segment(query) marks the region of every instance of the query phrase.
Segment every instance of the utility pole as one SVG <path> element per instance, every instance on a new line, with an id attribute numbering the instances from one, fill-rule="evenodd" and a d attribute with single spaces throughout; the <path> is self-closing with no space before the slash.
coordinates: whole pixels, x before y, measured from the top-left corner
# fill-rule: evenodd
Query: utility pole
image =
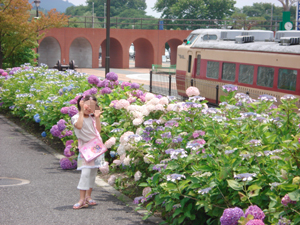
<path id="1" fill-rule="evenodd" d="M 105 77 L 108 72 L 109 74 L 110 66 L 110 0 L 107 0 L 106 21 L 106 58 L 105 65 L 106 63 L 105 70 Z"/>
<path id="2" fill-rule="evenodd" d="M 106 28 L 106 19 L 105 21 L 106 15 L 106 3 L 104 3 L 104 28 Z"/>
<path id="3" fill-rule="evenodd" d="M 94 28 L 94 3 L 93 1 L 92 8 L 92 28 Z"/>
<path id="4" fill-rule="evenodd" d="M 271 6 L 271 24 L 270 29 L 272 32 L 272 28 L 273 16 L 273 3 Z"/>

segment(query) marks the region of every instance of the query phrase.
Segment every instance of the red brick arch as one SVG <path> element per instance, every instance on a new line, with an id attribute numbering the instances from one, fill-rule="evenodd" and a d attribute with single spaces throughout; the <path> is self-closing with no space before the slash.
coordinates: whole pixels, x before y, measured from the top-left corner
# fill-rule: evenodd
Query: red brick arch
<path id="1" fill-rule="evenodd" d="M 176 50 L 178 45 L 182 43 L 182 40 L 188 36 L 191 31 L 169 30 L 146 30 L 124 29 L 111 29 L 110 34 L 110 43 L 111 41 L 110 50 L 110 67 L 115 68 L 129 68 L 129 53 L 128 51 L 131 43 L 134 43 L 136 52 L 136 67 L 151 68 L 151 64 L 161 64 L 162 60 L 162 55 L 164 55 L 164 49 L 165 43 L 169 43 L 171 50 L 171 63 L 176 64 Z M 56 39 L 61 47 L 61 61 L 67 63 L 71 60 L 69 53 L 73 41 L 77 38 L 85 38 L 90 43 L 92 50 L 92 68 L 99 68 L 99 48 L 102 47 L 102 66 L 105 66 L 106 29 L 80 28 L 60 28 L 58 29 L 52 29 L 46 32 L 45 37 L 52 37 Z"/>

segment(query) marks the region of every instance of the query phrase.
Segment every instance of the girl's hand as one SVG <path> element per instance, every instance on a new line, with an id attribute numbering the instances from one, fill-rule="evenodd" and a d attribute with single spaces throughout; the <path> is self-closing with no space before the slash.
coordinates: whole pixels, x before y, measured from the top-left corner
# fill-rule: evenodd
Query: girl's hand
<path id="1" fill-rule="evenodd" d="M 79 111 L 84 112 L 85 109 L 84 108 L 85 105 L 83 100 L 82 99 L 79 103 L 81 110 Z"/>
<path id="2" fill-rule="evenodd" d="M 102 110 L 95 110 L 94 116 L 97 118 L 101 118 L 100 117 L 103 112 Z"/>

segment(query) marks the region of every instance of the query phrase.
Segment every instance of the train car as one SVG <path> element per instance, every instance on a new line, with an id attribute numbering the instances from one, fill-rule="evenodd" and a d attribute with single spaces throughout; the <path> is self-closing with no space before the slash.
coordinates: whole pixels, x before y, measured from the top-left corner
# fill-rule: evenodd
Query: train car
<path id="1" fill-rule="evenodd" d="M 205 39 L 200 36 L 204 34 L 196 34 L 192 32 L 188 39 L 192 42 L 188 45 L 182 45 L 178 46 L 177 54 L 176 75 L 176 81 L 178 94 L 182 96 L 186 96 L 185 91 L 193 81 L 193 86 L 198 87 L 202 96 L 213 103 L 218 103 L 220 95 L 225 95 L 220 86 L 231 84 L 238 86 L 238 92 L 249 93 L 250 97 L 257 99 L 261 94 L 268 94 L 276 97 L 279 103 L 281 97 L 286 94 L 292 94 L 299 98 L 300 94 L 300 51 L 299 38 L 295 38 L 283 37 L 280 43 L 273 41 L 259 41 L 255 42 L 255 36 L 236 36 L 236 41 L 226 41 L 218 38 L 212 39 Z M 265 37 L 269 32 L 260 31 L 256 33 L 258 37 L 260 32 Z M 218 95 L 216 88 L 220 87 Z M 263 40 L 264 38 L 258 38 L 256 39 Z M 296 105 L 300 106 L 299 101 Z"/>

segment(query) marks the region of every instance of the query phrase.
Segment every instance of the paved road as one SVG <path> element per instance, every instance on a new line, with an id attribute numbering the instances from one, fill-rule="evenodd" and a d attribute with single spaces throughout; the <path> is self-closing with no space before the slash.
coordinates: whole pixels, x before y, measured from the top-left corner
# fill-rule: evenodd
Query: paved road
<path id="1" fill-rule="evenodd" d="M 79 192 L 76 188 L 80 175 L 80 171 L 65 171 L 60 168 L 58 159 L 51 154 L 34 138 L 30 139 L 26 134 L 21 132 L 14 126 L 9 125 L 4 117 L 0 115 L 0 219 L 0 225 L 27 225 L 75 224 L 83 224 L 116 225 L 120 224 L 125 225 L 131 225 L 154 224 L 149 221 L 143 221 L 141 216 L 132 209 L 106 191 L 101 187 L 96 187 L 93 195 L 95 200 L 100 204 L 96 206 L 91 206 L 87 209 L 73 210 L 71 206 L 78 201 Z M 10 186 L 3 186 L 3 185 L 19 183 L 19 181 L 13 180 L 6 180 L 4 177 L 30 180 L 29 184 Z"/>

